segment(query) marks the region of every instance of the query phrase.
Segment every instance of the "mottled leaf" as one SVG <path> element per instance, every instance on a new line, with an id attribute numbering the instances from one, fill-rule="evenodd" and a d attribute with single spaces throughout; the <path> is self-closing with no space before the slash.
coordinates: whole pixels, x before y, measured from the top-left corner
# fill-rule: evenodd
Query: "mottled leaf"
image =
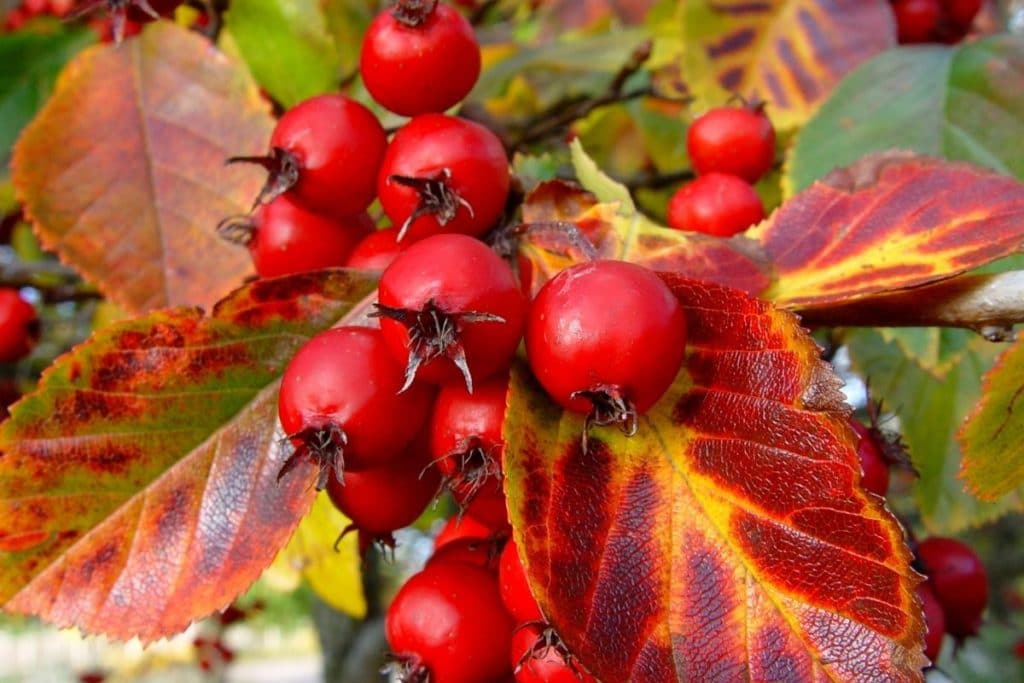
<path id="1" fill-rule="evenodd" d="M 838 381 L 793 316 L 740 292 L 697 281 L 667 277 L 686 312 L 689 334 L 687 362 L 671 390 L 641 419 L 637 435 L 625 438 L 613 428 L 592 429 L 588 452 L 581 451 L 582 416 L 565 413 L 553 404 L 523 367 L 516 369 L 505 428 L 507 493 L 513 526 L 533 589 L 543 611 L 580 660 L 605 681 L 686 681 L 737 680 L 838 681 L 921 680 L 923 624 L 914 591 L 917 580 L 898 524 L 879 499 L 859 488 L 859 461 Z"/>
<path id="2" fill-rule="evenodd" d="M 312 499 L 315 471 L 306 463 L 278 482 L 280 467 L 290 451 L 276 422 L 277 384 L 286 363 L 307 338 L 337 322 L 374 289 L 366 274 L 332 271 L 254 283 L 232 294 L 206 318 L 197 309 L 168 309 L 97 331 L 89 341 L 61 358 L 45 373 L 38 390 L 18 403 L 0 430 L 0 603 L 11 612 L 34 614 L 51 623 L 118 638 L 137 636 L 146 641 L 176 633 L 198 618 L 224 606 L 250 585 L 284 545 Z"/>
<path id="3" fill-rule="evenodd" d="M 777 126 L 788 128 L 801 123 L 820 105 L 843 76 L 871 57 L 895 45 L 896 35 L 892 12 L 886 3 L 854 0 L 685 0 L 678 10 L 684 23 L 686 82 L 705 104 L 723 104 L 725 92 L 767 100 L 772 119 Z"/>
<path id="4" fill-rule="evenodd" d="M 13 178 L 41 241 L 124 308 L 137 312 L 169 305 L 211 305 L 252 271 L 248 253 L 219 239 L 214 228 L 222 217 L 247 211 L 264 175 L 257 169 L 223 165 L 227 156 L 266 147 L 273 121 L 247 73 L 210 46 L 204 38 L 168 22 L 155 22 L 140 35 L 120 45 L 93 46 L 78 55 L 61 74 L 53 96 L 20 138 L 13 157 Z"/>
<path id="5" fill-rule="evenodd" d="M 786 307 L 802 309 L 861 299 L 880 293 L 914 287 L 957 275 L 1024 248 L 1024 185 L 1011 178 L 972 165 L 914 156 L 910 153 L 873 154 L 849 167 L 840 169 L 789 200 L 766 221 L 746 234 L 761 243 L 775 267 L 776 280 L 766 296 Z"/>
<path id="6" fill-rule="evenodd" d="M 904 48 L 880 55 L 846 78 L 800 133 L 787 161 L 786 185 L 789 190 L 800 190 L 839 166 L 849 165 L 867 153 L 898 147 L 945 158 L 972 162 L 1024 180 L 1024 154 L 1019 153 L 1019 145 L 1024 136 L 1024 38 L 1004 34 L 950 48 L 939 46 Z"/>
<path id="7" fill-rule="evenodd" d="M 981 399 L 958 434 L 964 454 L 962 475 L 973 493 L 986 500 L 996 499 L 1024 486 L 1024 336 L 1000 356 L 997 363 L 985 375 Z"/>

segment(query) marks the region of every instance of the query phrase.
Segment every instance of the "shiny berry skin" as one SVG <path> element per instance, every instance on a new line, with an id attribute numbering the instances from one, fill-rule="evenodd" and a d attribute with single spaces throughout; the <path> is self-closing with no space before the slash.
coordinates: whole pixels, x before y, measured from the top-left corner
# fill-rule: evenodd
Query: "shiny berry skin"
<path id="1" fill-rule="evenodd" d="M 294 202 L 285 194 L 258 208 L 253 220 L 254 231 L 248 245 L 257 273 L 264 278 L 306 272 L 345 265 L 357 242 L 375 229 L 372 220 L 364 213 L 342 219 L 323 216 L 309 211 Z"/>
<path id="2" fill-rule="evenodd" d="M 404 666 L 405 680 L 428 680 L 432 683 L 489 683 L 511 673 L 508 655 L 514 624 L 505 611 L 499 595 L 497 581 L 491 571 L 465 563 L 450 562 L 431 565 L 409 579 L 397 593 L 387 612 L 385 624 L 386 636 L 393 654 Z"/>
<path id="3" fill-rule="evenodd" d="M 742 107 L 720 107 L 708 111 L 693 122 L 687 132 L 687 149 L 692 167 L 697 174 L 720 173 L 737 176 L 751 183 L 755 182 L 771 169 L 774 163 L 775 147 L 775 131 L 770 121 L 760 108 Z"/>
<path id="4" fill-rule="evenodd" d="M 942 10 L 946 18 L 958 28 L 962 30 L 968 30 L 973 23 L 983 4 L 983 0 L 941 0 Z"/>
<path id="5" fill-rule="evenodd" d="M 675 379 L 685 356 L 686 326 L 682 307 L 668 287 L 655 273 L 640 266 L 622 261 L 599 260 L 568 267 L 546 283 L 533 302 L 527 323 L 526 346 L 530 366 L 537 378 L 554 400 L 568 410 L 582 413 L 601 408 L 603 403 L 624 403 L 627 410 L 614 420 L 635 430 L 636 416 L 645 412 L 662 396 Z M 593 397 L 578 392 L 593 392 Z M 610 420 L 595 424 L 612 424 Z"/>
<path id="6" fill-rule="evenodd" d="M 543 616 L 530 588 L 524 567 L 521 562 L 514 538 L 510 538 L 502 552 L 499 567 L 499 585 L 503 602 L 517 623 L 523 623 L 542 620 Z"/>
<path id="7" fill-rule="evenodd" d="M 343 483 L 332 477 L 327 483 L 327 491 L 334 505 L 352 521 L 348 530 L 358 531 L 360 548 L 363 553 L 373 541 L 389 546 L 394 546 L 393 532 L 411 524 L 423 513 L 438 491 L 441 479 L 434 468 L 429 467 L 430 459 L 424 440 L 416 440 L 399 459 L 371 468 L 356 472 L 346 472 Z"/>
<path id="8" fill-rule="evenodd" d="M 463 381 L 471 391 L 474 384 L 507 369 L 522 336 L 527 304 L 510 267 L 484 243 L 465 235 L 443 234 L 427 238 L 412 245 L 395 259 L 382 275 L 379 284 L 379 311 L 383 336 L 395 359 L 407 366 L 406 380 L 416 377 L 434 384 Z"/>
<path id="9" fill-rule="evenodd" d="M 38 334 L 39 323 L 35 308 L 22 298 L 18 290 L 10 288 L 0 288 L 0 363 L 9 363 L 14 362 L 28 355 L 35 344 Z"/>
<path id="10" fill-rule="evenodd" d="M 427 562 L 427 566 L 439 563 L 450 562 L 467 563 L 497 573 L 501 556 L 500 543 L 497 539 L 464 538 L 452 541 L 438 548 Z"/>
<path id="11" fill-rule="evenodd" d="M 456 489 L 452 491 L 453 497 L 463 510 L 463 514 L 472 517 L 492 529 L 495 534 L 502 535 L 506 534 L 510 528 L 506 499 L 501 481 L 490 478 L 470 496 L 464 490 Z"/>
<path id="12" fill-rule="evenodd" d="M 460 13 L 449 6 L 439 2 L 433 7 L 413 12 L 403 11 L 401 2 L 396 8 L 383 11 L 373 20 L 365 34 L 360 56 L 360 72 L 367 90 L 376 101 L 390 111 L 405 116 L 444 111 L 458 103 L 471 91 L 479 76 L 481 67 L 481 54 L 472 26 Z"/>
<path id="13" fill-rule="evenodd" d="M 411 240 L 398 241 L 398 228 L 386 228 L 388 229 L 377 230 L 366 236 L 356 245 L 348 259 L 347 267 L 365 270 L 382 271 L 387 268 L 402 251 L 411 244 Z"/>
<path id="14" fill-rule="evenodd" d="M 988 601 L 988 582 L 987 573 L 979 557 L 969 546 L 955 539 L 940 537 L 931 537 L 919 543 L 917 549 L 918 560 L 945 614 L 946 631 L 958 638 L 964 638 L 976 634 L 981 623 L 983 613 Z"/>
<path id="15" fill-rule="evenodd" d="M 668 205 L 668 224 L 676 229 L 703 233 L 721 237 L 729 237 L 750 228 L 764 219 L 765 215 L 762 201 L 752 186 L 742 179 L 735 176 L 718 173 L 708 173 L 681 187 L 671 198 Z"/>
<path id="16" fill-rule="evenodd" d="M 510 180 L 507 156 L 500 140 L 487 128 L 468 120 L 437 114 L 425 114 L 414 118 L 397 132 L 387 150 L 377 181 L 377 190 L 383 209 L 393 224 L 402 230 L 403 239 L 415 239 L 438 233 L 459 233 L 480 236 L 493 226 L 502 213 L 508 192 Z"/>
<path id="17" fill-rule="evenodd" d="M 942 13 L 939 0 L 896 0 L 891 4 L 896 20 L 897 26 L 898 42 L 902 44 L 912 44 L 929 42 L 935 39 Z"/>
<path id="18" fill-rule="evenodd" d="M 890 471 L 882 452 L 870 430 L 856 419 L 851 419 L 850 424 L 859 437 L 858 451 L 861 467 L 861 483 L 864 488 L 881 497 L 885 497 L 888 489 L 890 477 Z"/>
<path id="19" fill-rule="evenodd" d="M 946 620 L 943 608 L 935 595 L 930 582 L 925 582 L 917 586 L 917 593 L 922 602 L 922 607 L 927 631 L 925 637 L 925 646 L 924 653 L 932 663 L 936 662 L 940 653 L 946 628 Z"/>
<path id="20" fill-rule="evenodd" d="M 279 400 L 279 415 L 284 430 L 298 449 L 294 457 L 311 456 L 322 466 L 318 488 L 325 486 L 332 470 L 338 475 L 342 469 L 354 472 L 398 459 L 426 421 L 431 406 L 432 392 L 423 385 L 413 384 L 402 394 L 397 393 L 403 384 L 402 370 L 391 355 L 379 330 L 365 327 L 338 327 L 318 334 L 302 347 L 287 366 L 282 379 Z"/>
<path id="21" fill-rule="evenodd" d="M 557 636 L 540 624 L 529 624 L 519 627 L 513 634 L 510 657 L 515 674 L 515 683 L 597 683 L 596 679 L 583 669 L 581 665 L 573 658 Z"/>
<path id="22" fill-rule="evenodd" d="M 460 539 L 487 539 L 493 534 L 492 528 L 486 524 L 467 514 L 462 515 L 453 515 L 440 530 L 434 540 L 435 552 L 444 546 Z"/>

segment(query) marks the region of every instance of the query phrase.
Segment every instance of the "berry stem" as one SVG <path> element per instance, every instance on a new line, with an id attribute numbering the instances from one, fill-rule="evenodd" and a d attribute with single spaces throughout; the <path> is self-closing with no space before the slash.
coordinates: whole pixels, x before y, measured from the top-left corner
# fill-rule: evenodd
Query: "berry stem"
<path id="1" fill-rule="evenodd" d="M 299 180 L 301 165 L 297 157 L 285 149 L 275 147 L 268 156 L 236 156 L 228 158 L 226 164 L 243 163 L 249 163 L 261 166 L 268 172 L 267 180 L 254 202 L 252 208 L 254 209 L 261 204 L 269 203 L 295 186 Z"/>
<path id="2" fill-rule="evenodd" d="M 391 12 L 392 16 L 400 23 L 410 28 L 415 28 L 423 24 L 434 11 L 437 4 L 437 0 L 396 0 L 393 8 Z"/>

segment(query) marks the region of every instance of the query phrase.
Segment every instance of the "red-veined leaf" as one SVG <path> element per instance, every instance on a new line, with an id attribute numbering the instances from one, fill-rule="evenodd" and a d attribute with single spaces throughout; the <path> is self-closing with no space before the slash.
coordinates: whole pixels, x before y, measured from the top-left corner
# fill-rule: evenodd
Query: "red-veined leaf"
<path id="1" fill-rule="evenodd" d="M 582 416 L 565 413 L 551 402 L 523 367 L 515 371 L 505 432 L 507 492 L 513 525 L 535 596 L 548 619 L 582 662 L 605 681 L 785 680 L 790 681 L 921 681 L 923 622 L 914 588 L 917 582 L 899 525 L 878 499 L 859 488 L 859 463 L 839 383 L 793 316 L 737 291 L 697 281 L 666 277 L 686 310 L 689 333 L 687 361 L 673 388 L 641 421 L 638 435 L 626 438 L 610 427 L 592 430 L 588 452 L 581 451 Z"/>
<path id="2" fill-rule="evenodd" d="M 61 358 L 45 373 L 38 390 L 15 405 L 0 434 L 0 605 L 13 612 L 34 614 L 52 623 L 119 638 L 137 636 L 146 642 L 178 632 L 194 620 L 228 604 L 258 576 L 288 539 L 313 496 L 314 468 L 303 464 L 279 482 L 276 478 L 289 451 L 275 422 L 278 379 L 291 356 L 308 337 L 363 309 L 352 307 L 366 298 L 376 284 L 368 275 L 340 270 L 252 283 L 220 302 L 209 318 L 194 308 L 164 310 L 96 332 L 90 340 Z"/>
<path id="3" fill-rule="evenodd" d="M 96 284 L 105 295 L 132 312 L 173 305 L 210 305 L 240 283 L 253 270 L 247 252 L 218 238 L 215 227 L 222 217 L 246 212 L 259 188 L 260 171 L 225 165 L 225 158 L 265 147 L 273 121 L 248 73 L 216 50 L 203 37 L 167 22 L 158 22 L 122 45 L 97 45 L 82 52 L 63 70 L 51 99 L 22 135 L 14 151 L 13 179 L 42 243 Z"/>

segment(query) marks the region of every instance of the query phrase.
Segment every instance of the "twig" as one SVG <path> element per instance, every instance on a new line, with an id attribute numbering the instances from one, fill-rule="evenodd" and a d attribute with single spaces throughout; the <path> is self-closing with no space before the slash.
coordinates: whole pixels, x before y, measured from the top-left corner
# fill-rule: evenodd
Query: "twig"
<path id="1" fill-rule="evenodd" d="M 0 287 L 9 287 L 14 288 L 31 287 L 39 291 L 46 302 L 51 303 L 100 299 L 102 295 L 93 287 L 83 282 L 74 271 L 55 261 L 43 261 L 28 263 L 18 261 L 0 263 Z"/>

